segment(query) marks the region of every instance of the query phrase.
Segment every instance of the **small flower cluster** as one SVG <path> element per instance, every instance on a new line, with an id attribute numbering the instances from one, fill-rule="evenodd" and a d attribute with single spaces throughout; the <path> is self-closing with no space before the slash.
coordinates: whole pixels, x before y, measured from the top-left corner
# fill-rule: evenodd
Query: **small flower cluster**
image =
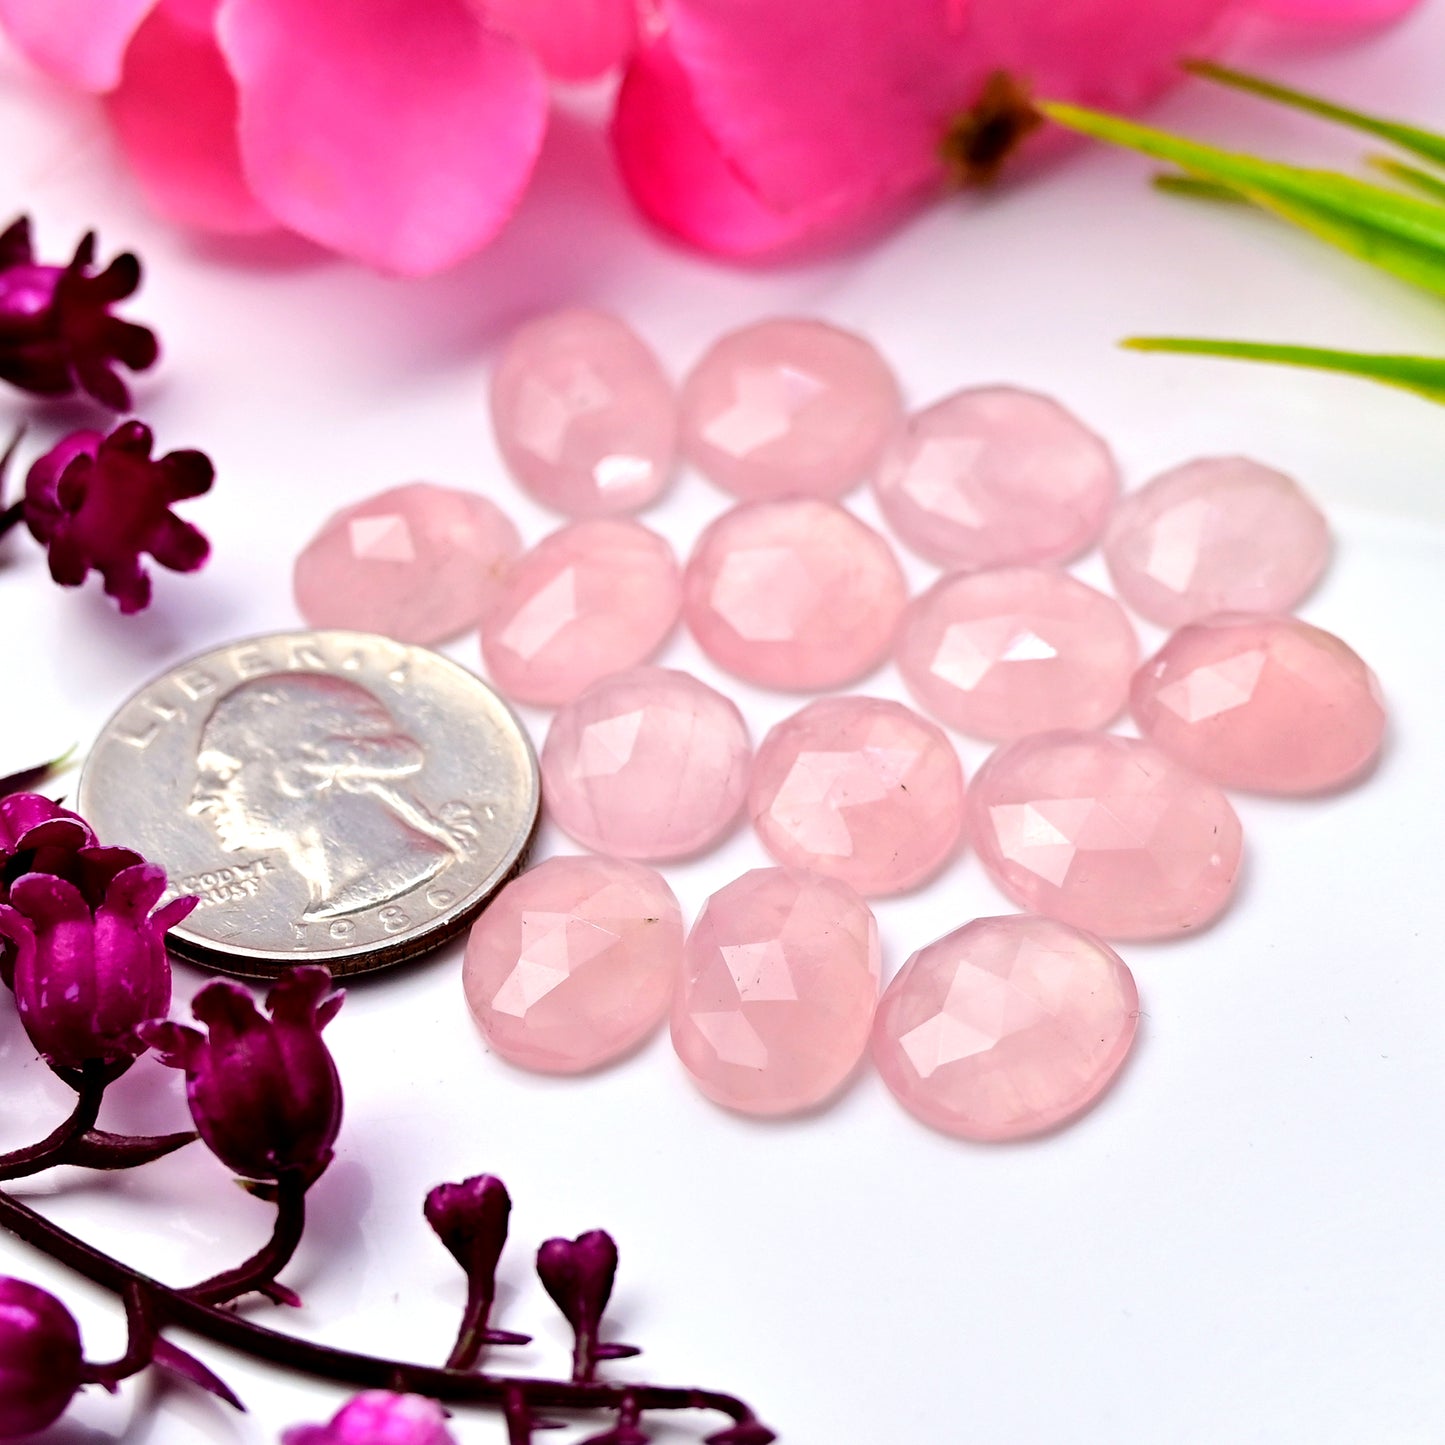
<path id="1" fill-rule="evenodd" d="M 152 433 L 142 422 L 127 419 L 108 433 L 84 428 L 67 434 L 30 466 L 22 497 L 7 506 L 4 497 L 5 471 L 20 441 L 19 433 L 0 462 L 0 536 L 21 522 L 47 551 L 51 575 L 62 586 L 78 586 L 94 570 L 123 613 L 139 612 L 150 603 L 151 582 L 140 561 L 146 554 L 168 569 L 187 573 L 201 567 L 210 550 L 204 535 L 170 511 L 174 503 L 207 493 L 213 480 L 213 466 L 201 451 L 183 450 L 152 459 Z M 112 315 L 113 306 L 135 293 L 142 273 L 137 258 L 127 252 L 97 271 L 94 234 L 86 234 L 66 266 L 43 264 L 35 260 L 28 219 L 22 216 L 0 235 L 0 379 L 41 398 L 85 395 L 116 413 L 129 409 L 130 395 L 116 368 L 144 371 L 157 360 L 158 346 L 152 330 Z"/>

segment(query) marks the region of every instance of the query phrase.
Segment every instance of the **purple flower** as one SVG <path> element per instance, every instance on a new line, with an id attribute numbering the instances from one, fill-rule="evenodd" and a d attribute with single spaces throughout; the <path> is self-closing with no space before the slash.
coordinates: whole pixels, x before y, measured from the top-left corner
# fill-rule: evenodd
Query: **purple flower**
<path id="1" fill-rule="evenodd" d="M 0 1438 L 12 1438 L 43 1430 L 62 1414 L 81 1385 L 83 1372 L 81 1340 L 75 1320 L 59 1300 L 36 1286 L 14 1278 L 0 1277 Z"/>
<path id="2" fill-rule="evenodd" d="M 48 548 L 51 576 L 63 586 L 79 586 L 91 569 L 101 573 L 106 591 L 127 615 L 143 609 L 150 601 L 151 581 L 140 560 L 147 553 L 169 570 L 186 572 L 198 569 L 209 555 L 209 543 L 200 531 L 169 511 L 173 503 L 207 493 L 215 477 L 211 461 L 199 450 L 178 450 L 152 460 L 153 433 L 143 423 L 128 420 L 106 436 L 86 429 L 72 433 L 32 464 L 25 483 L 24 518 L 35 539 Z"/>
<path id="3" fill-rule="evenodd" d="M 427 1194 L 424 1211 L 427 1222 L 467 1274 L 468 1280 L 485 1282 L 490 1292 L 494 1284 L 495 1272 L 507 1235 L 511 1201 L 503 1182 L 494 1176 L 478 1175 L 457 1184 L 441 1184 Z"/>
<path id="4" fill-rule="evenodd" d="M 436 1402 L 420 1396 L 375 1390 L 358 1395 L 346 1405 L 325 1425 L 301 1425 L 285 1430 L 281 1445 L 456 1445 L 455 1438 L 445 1425 L 446 1413 Z"/>
<path id="5" fill-rule="evenodd" d="M 115 372 L 118 364 L 135 371 L 145 370 L 157 360 L 158 346 L 153 331 L 110 315 L 112 306 L 136 292 L 142 271 L 135 255 L 121 253 L 103 271 L 93 272 L 95 235 L 87 232 L 66 267 L 35 263 L 28 218 L 20 217 L 0 237 L 0 378 L 28 392 L 61 397 L 84 391 L 112 410 L 123 411 L 131 405 L 128 389 Z"/>
<path id="6" fill-rule="evenodd" d="M 212 1152 L 243 1179 L 272 1180 L 297 1172 L 309 1183 L 319 1176 L 330 1162 L 342 1115 L 341 1081 L 320 1032 L 341 1006 L 344 994 L 330 992 L 330 974 L 324 967 L 306 966 L 287 970 L 266 997 L 269 1019 L 260 1012 L 248 990 L 230 980 L 217 980 L 202 987 L 191 1005 L 196 1018 L 208 1027 L 208 1034 L 164 1019 L 144 1025 L 139 1032 L 166 1064 L 186 1071 L 188 1104 L 199 1133 Z"/>
<path id="7" fill-rule="evenodd" d="M 80 849 L 95 846 L 95 836 L 82 818 L 36 793 L 17 793 L 0 798 L 0 905 L 8 902 L 10 885 L 25 873 L 39 872 L 70 876 L 78 866 L 76 856 Z M 0 934 L 0 979 L 7 988 L 13 988 L 16 947 L 10 939 Z"/>
<path id="8" fill-rule="evenodd" d="M 617 1246 L 609 1234 L 601 1230 L 590 1230 L 572 1240 L 561 1238 L 548 1239 L 539 1250 L 535 1267 L 542 1283 L 574 1331 L 574 1379 L 591 1381 L 599 1360 L 623 1358 L 640 1353 L 636 1346 L 600 1343 L 600 1324 L 612 1291 L 618 1262 Z"/>

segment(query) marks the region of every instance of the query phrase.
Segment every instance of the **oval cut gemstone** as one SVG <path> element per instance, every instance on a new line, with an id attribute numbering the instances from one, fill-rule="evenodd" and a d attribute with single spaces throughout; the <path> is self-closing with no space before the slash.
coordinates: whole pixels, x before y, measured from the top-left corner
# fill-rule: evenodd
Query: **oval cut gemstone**
<path id="1" fill-rule="evenodd" d="M 745 794 L 751 749 L 742 715 L 731 701 L 685 672 L 643 666 L 604 678 L 555 714 L 541 756 L 544 801 L 554 821 L 573 839 L 599 852 L 628 858 L 665 859 L 694 854 L 720 838 L 738 814 Z"/>
<path id="2" fill-rule="evenodd" d="M 541 502 L 571 516 L 593 516 L 637 510 L 655 500 L 670 480 L 676 437 L 676 407 L 673 387 L 653 353 L 629 327 L 611 314 L 574 308 L 542 317 L 518 328 L 494 371 L 491 384 L 491 410 L 496 441 L 509 471 Z"/>
<path id="3" fill-rule="evenodd" d="M 1136 675 L 1131 692 L 1132 709 L 1142 731 L 1154 742 L 1198 772 L 1225 785 L 1271 793 L 1308 793 L 1335 787 L 1360 774 L 1376 758 L 1385 732 L 1386 714 L 1376 678 L 1359 656 L 1338 637 L 1294 618 L 1226 615 L 1180 629 Z"/>
<path id="4" fill-rule="evenodd" d="M 762 742 L 754 762 L 748 804 L 754 827 L 768 852 L 781 863 L 844 880 L 864 895 L 893 894 L 918 884 L 938 870 L 956 848 L 963 825 L 964 774 L 951 744 L 937 727 L 898 702 L 857 696 L 818 699 L 775 727 Z"/>
<path id="5" fill-rule="evenodd" d="M 970 735 L 999 740 L 1061 728 L 1096 728 L 1108 723 L 1122 710 L 1138 657 L 1138 643 L 1130 622 L 1117 602 L 1067 574 L 1050 568 L 1016 568 L 947 576 L 908 605 L 895 650 L 903 678 L 919 704 L 948 725 Z"/>
<path id="6" fill-rule="evenodd" d="M 656 652 L 676 624 L 681 608 L 681 573 L 668 542 L 632 520 L 602 518 L 569 524 L 547 537 L 516 563 L 480 634 L 488 674 L 505 695 L 524 702 L 549 705 L 570 701 L 601 677 L 644 662 Z"/>
<path id="7" fill-rule="evenodd" d="M 1016 388 L 992 387 L 959 391 L 916 414 L 884 455 L 873 482 L 882 511 L 899 538 L 920 555 L 952 569 L 972 570 L 1067 560 L 1086 550 L 1100 534 L 1118 491 L 1118 470 L 1109 447 L 1055 400 Z"/>
<path id="8" fill-rule="evenodd" d="M 431 645 L 476 627 L 496 601 L 522 544 L 516 527 L 493 502 L 477 494 L 424 483 L 413 483 L 385 491 L 334 514 L 296 559 L 293 577 L 295 604 L 308 627 L 339 628 L 380 633 L 403 642 Z"/>
<path id="9" fill-rule="evenodd" d="M 1055 919 L 1019 915 L 978 919 L 915 952 L 882 994 L 872 1035 L 872 1057 L 887 1086 L 912 1115 L 947 1134 L 979 1141 L 1005 1141 L 1042 1133 L 1080 1114 L 1104 1091 L 1127 1057 L 1136 1033 L 1140 1005 L 1133 975 L 1118 955 L 1102 941 Z"/>
<path id="10" fill-rule="evenodd" d="M 836 504 L 808 499 L 743 504 L 717 518 L 700 536 L 684 575 L 684 613 L 688 626 L 703 649 L 718 665 L 749 681 L 786 690 L 828 688 L 852 681 L 881 663 L 891 644 L 907 597 L 904 576 L 886 540 Z"/>
<path id="11" fill-rule="evenodd" d="M 1139 614 L 1166 627 L 1177 627 L 1220 611 L 1272 613 L 1290 611 L 1313 588 L 1328 561 L 1330 540 L 1324 515 L 1292 478 L 1245 457 L 1202 458 L 1164 473 L 1121 501 L 1105 537 L 1104 552 L 1114 584 L 1123 600 Z"/>
<path id="12" fill-rule="evenodd" d="M 664 879 L 654 870 L 627 860 L 595 857 L 552 857 L 516 877 L 491 901 L 469 933 L 462 981 L 469 1008 L 492 1049 L 511 1062 L 536 1071 L 570 1074 L 585 1071 L 621 1057 L 647 1037 L 665 1017 L 682 955 L 683 929 L 679 905 Z"/>
<path id="13" fill-rule="evenodd" d="M 722 337 L 703 357 L 683 384 L 680 402 L 680 441 L 687 456 L 716 484 L 745 501 L 797 495 L 835 499 L 869 474 L 902 418 L 901 398 L 893 374 L 875 348 L 862 337 L 813 319 L 767 320 Z"/>
<path id="14" fill-rule="evenodd" d="M 710 897 L 686 941 L 681 985 L 674 996 L 671 1023 L 673 1043 L 682 1062 L 702 1092 L 717 1103 L 748 1114 L 777 1115 L 808 1109 L 831 1097 L 850 1076 L 866 1048 L 879 988 L 880 950 L 873 913 L 846 883 L 788 869 L 771 868 L 750 871 Z"/>
<path id="15" fill-rule="evenodd" d="M 970 836 L 990 875 L 1016 904 L 1110 938 L 1155 938 L 1199 928 L 1223 910 L 1232 894 L 1242 858 L 1242 829 L 1224 793 L 1148 742 L 1099 733 L 1065 731 L 1026 737 L 996 750 L 975 776 L 968 798 Z"/>

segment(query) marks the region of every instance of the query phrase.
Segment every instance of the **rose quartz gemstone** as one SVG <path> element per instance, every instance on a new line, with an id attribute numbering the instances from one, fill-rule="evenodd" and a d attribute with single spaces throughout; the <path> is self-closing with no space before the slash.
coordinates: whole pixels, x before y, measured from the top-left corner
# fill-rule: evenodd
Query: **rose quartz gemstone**
<path id="1" fill-rule="evenodd" d="M 967 570 L 1066 560 L 1086 550 L 1099 536 L 1118 491 L 1118 471 L 1109 447 L 1055 400 L 1004 386 L 959 391 L 916 415 L 884 457 L 873 481 L 879 502 L 896 535 L 919 554 L 948 567 Z"/>
<path id="2" fill-rule="evenodd" d="M 955 850 L 963 825 L 964 774 L 951 744 L 935 725 L 894 701 L 855 696 L 826 698 L 810 704 L 771 730 L 759 748 L 753 767 L 748 799 L 749 814 L 763 844 L 779 863 L 842 879 L 864 895 L 892 894 L 916 885 L 934 873 Z"/>
<path id="3" fill-rule="evenodd" d="M 976 919 L 915 953 L 883 992 L 872 1035 L 872 1057 L 891 1092 L 920 1120 L 951 1135 L 981 1141 L 1002 1141 L 1039 1134 L 1079 1114 L 1100 1095 L 1123 1064 L 1136 1034 L 1139 1004 L 1134 978 L 1120 957 L 1101 940 L 1055 920 L 1025 915 Z"/>
<path id="4" fill-rule="evenodd" d="M 669 543 L 637 522 L 620 519 L 596 519 L 570 524 L 547 537 L 516 563 L 498 602 L 481 630 L 482 653 L 490 676 L 504 694 L 527 703 L 553 705 L 573 699 L 600 677 L 639 664 L 653 655 L 675 625 L 681 608 L 681 574 Z"/>
<path id="5" fill-rule="evenodd" d="M 702 1092 L 718 1103 L 749 1114 L 776 1115 L 811 1108 L 833 1095 L 852 1073 L 866 1047 L 879 989 L 880 953 L 875 919 L 858 895 L 843 882 L 788 869 L 770 868 L 748 872 L 709 898 L 686 941 L 681 985 L 674 995 L 671 1019 L 672 1039 L 680 1059 Z"/>
<path id="6" fill-rule="evenodd" d="M 679 905 L 660 874 L 635 862 L 602 857 L 552 857 L 515 878 L 492 900 L 470 932 L 463 971 L 464 996 L 490 1047 L 513 1063 L 545 1073 L 578 1073 L 621 1057 L 650 1034 L 666 1014 L 682 956 L 683 930 Z"/>
<path id="7" fill-rule="evenodd" d="M 655 500 L 670 479 L 677 430 L 673 387 L 653 353 L 631 329 L 612 315 L 586 310 L 567 310 L 526 323 L 514 333 L 491 378 L 491 411 L 497 443 L 508 468 L 520 483 L 545 504 L 572 516 L 592 516 L 636 510 Z"/>
<path id="8" fill-rule="evenodd" d="M 975 776 L 968 799 L 970 837 L 990 874 L 1016 904 L 1112 938 L 1164 937 L 1204 925 L 1226 907 L 1242 861 L 1242 834 L 1238 819 L 1224 794 L 1148 742 L 1098 733 L 1062 731 L 1027 737 L 998 749 Z"/>
<path id="9" fill-rule="evenodd" d="M 816 320 L 776 319 L 753 325 L 725 336 L 705 354 L 683 385 L 680 402 L 680 438 L 685 453 L 713 482 L 746 501 L 796 495 L 835 499 L 870 473 L 902 419 L 901 399 L 893 373 L 873 346 L 861 337 Z"/>
<path id="10" fill-rule="evenodd" d="M 751 749 L 744 720 L 733 702 L 686 673 L 643 666 L 602 679 L 556 713 L 541 755 L 544 798 L 553 819 L 571 838 L 596 851 L 629 858 L 666 859 L 694 854 L 720 838 L 736 816 L 744 799 Z"/>
<path id="11" fill-rule="evenodd" d="M 1225 785 L 1271 793 L 1307 793 L 1334 787 L 1360 774 L 1377 757 L 1387 720 L 1377 680 L 1361 658 L 1337 636 L 1290 617 L 1223 615 L 1182 629 L 1135 675 L 1130 706 L 1144 734 L 1196 771 Z"/>
<path id="12" fill-rule="evenodd" d="M 906 600 L 906 582 L 891 549 L 880 535 L 835 504 L 805 498 L 741 505 L 717 518 L 700 536 L 684 575 L 684 611 L 687 623 L 705 652 L 719 665 L 747 680 L 782 689 L 819 689 L 851 682 L 880 663 L 889 649 Z"/>
<path id="13" fill-rule="evenodd" d="M 424 483 L 414 483 L 391 489 L 334 514 L 296 559 L 293 581 L 296 606 L 309 627 L 341 628 L 380 633 L 408 643 L 433 644 L 475 627 L 497 599 L 522 542 L 516 528 L 494 503 L 479 495 Z"/>
<path id="14" fill-rule="evenodd" d="M 1330 542 L 1325 517 L 1290 477 L 1243 457 L 1200 459 L 1164 473 L 1122 500 L 1108 529 L 1103 548 L 1114 584 L 1123 600 L 1141 615 L 1169 628 L 1221 611 L 1287 612 L 1312 589 L 1328 561 Z"/>
<path id="15" fill-rule="evenodd" d="M 1134 631 L 1119 603 L 1065 573 L 1047 568 L 1018 568 L 947 576 L 909 605 L 897 640 L 896 657 L 904 680 L 920 704 L 950 726 L 975 736 L 1001 740 L 1060 728 L 1094 728 L 1110 722 L 1123 707 L 1139 650 Z"/>

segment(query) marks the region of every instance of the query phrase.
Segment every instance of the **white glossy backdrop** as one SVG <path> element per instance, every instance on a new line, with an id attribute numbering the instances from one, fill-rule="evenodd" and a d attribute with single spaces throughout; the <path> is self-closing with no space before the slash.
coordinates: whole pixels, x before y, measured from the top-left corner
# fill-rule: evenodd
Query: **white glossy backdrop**
<path id="1" fill-rule="evenodd" d="M 330 1036 L 348 1088 L 338 1161 L 313 1192 L 313 1228 L 286 1278 L 308 1302 L 276 1323 L 342 1344 L 439 1361 L 451 1341 L 461 1280 L 419 1217 L 426 1187 L 482 1169 L 504 1174 L 517 1202 L 501 1322 L 538 1333 L 518 1367 L 562 1365 L 566 1340 L 527 1265 L 544 1236 L 604 1224 L 622 1243 L 615 1329 L 648 1353 L 617 1373 L 728 1387 L 750 1398 L 790 1445 L 1283 1442 L 1389 1445 L 1438 1439 L 1444 1414 L 1445 890 L 1440 884 L 1445 720 L 1445 410 L 1360 383 L 1120 353 L 1113 340 L 1145 329 L 1439 351 L 1445 341 L 1438 307 L 1261 219 L 1152 195 L 1139 160 L 1096 151 L 1000 197 L 937 206 L 864 253 L 788 270 L 730 270 L 669 246 L 629 212 L 595 130 L 559 115 L 525 209 L 489 253 L 433 282 L 383 281 L 292 243 L 234 246 L 188 240 L 150 217 L 114 158 L 97 112 L 5 59 L 0 65 L 0 211 L 31 210 L 47 254 L 95 224 L 105 252 L 134 246 L 148 268 L 133 314 L 158 326 L 167 354 L 136 394 L 163 447 L 201 445 L 218 464 L 215 493 L 187 510 L 215 541 L 215 559 L 199 577 L 160 576 L 151 613 L 121 620 L 98 595 L 52 589 L 39 551 L 12 539 L 0 570 L 0 771 L 90 736 L 125 693 L 178 659 L 233 637 L 293 625 L 290 559 L 332 509 L 417 477 L 489 491 L 537 538 L 554 524 L 502 475 L 485 416 L 486 371 L 512 322 L 544 308 L 585 301 L 624 314 L 679 373 L 722 329 L 780 312 L 817 314 L 875 337 L 917 404 L 962 385 L 1006 380 L 1055 393 L 1114 442 L 1132 485 L 1195 454 L 1246 451 L 1296 474 L 1330 510 L 1339 552 L 1304 615 L 1346 636 L 1378 670 L 1394 711 L 1389 753 L 1365 787 L 1322 803 L 1239 799 L 1250 855 L 1238 903 L 1218 927 L 1177 944 L 1126 947 L 1146 1010 L 1136 1056 L 1098 1110 L 1054 1138 L 1002 1149 L 956 1144 L 915 1125 L 869 1073 L 819 1117 L 765 1125 L 723 1114 L 690 1090 L 663 1035 L 619 1068 L 574 1083 L 527 1078 L 487 1054 L 464 1012 L 459 948 L 356 988 Z M 58 1177 L 43 1207 L 162 1277 L 185 1283 L 251 1251 L 270 1219 L 195 1148 L 117 1182 Z M 118 1400 L 87 1400 L 51 1440 L 269 1442 L 285 1422 L 326 1417 L 342 1397 L 196 1345 L 252 1406 L 244 1419 L 196 1397 L 128 1385 Z M 1445 125 L 1445 4 L 1431 0 L 1409 24 L 1358 47 L 1277 59 L 1281 76 Z M 1194 86 L 1158 111 L 1161 121 L 1235 143 L 1343 161 L 1356 143 L 1299 119 Z M 927 890 L 878 908 L 890 974 L 914 947 L 1004 902 L 967 854 Z M 6 1010 L 0 1017 L 0 1145 L 44 1133 L 65 1103 Z M 119 1348 L 119 1311 L 24 1248 L 0 1239 L 0 1268 L 51 1284 L 79 1309 L 93 1357 Z M 112 1126 L 180 1127 L 177 1081 L 146 1062 L 117 1090 Z M 668 872 L 690 917 L 711 890 L 764 857 L 742 830 L 713 855 Z M 695 474 L 647 516 L 682 549 L 726 500 Z M 723 681 L 759 735 L 798 702 Z M 496 1420 L 467 1414 L 455 1426 L 463 1445 L 501 1441 Z M 664 659 L 719 680 L 682 635 Z M 80 414 L 43 410 L 36 440 Z M 900 694 L 890 667 L 862 690 Z M 202 979 L 178 969 L 178 1008 Z M 4 397 L 0 428 L 28 410 Z M 447 650 L 476 666 L 474 639 Z M 971 772 L 986 750 L 959 742 Z"/>

